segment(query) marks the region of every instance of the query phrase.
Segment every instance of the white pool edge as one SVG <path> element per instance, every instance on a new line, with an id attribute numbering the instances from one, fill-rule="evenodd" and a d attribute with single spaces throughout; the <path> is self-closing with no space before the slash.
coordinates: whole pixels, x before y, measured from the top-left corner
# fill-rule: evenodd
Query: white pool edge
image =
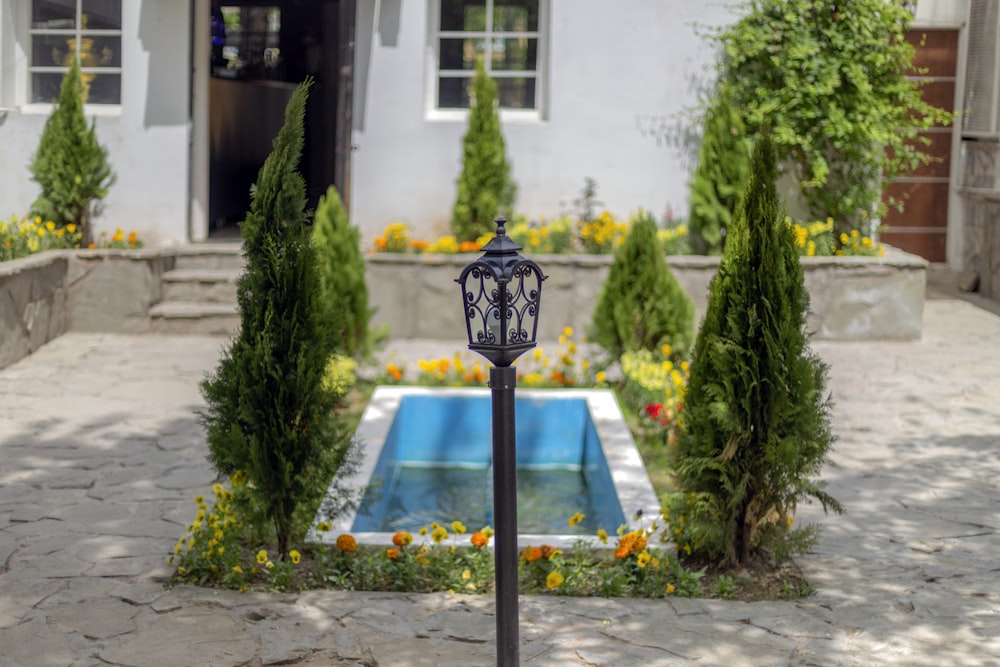
<path id="1" fill-rule="evenodd" d="M 613 392 L 605 389 L 517 389 L 517 398 L 586 399 L 609 468 L 613 484 L 627 522 L 633 528 L 648 527 L 653 519 L 659 515 L 659 505 L 657 497 Z M 380 386 L 375 389 L 362 417 L 355 435 L 363 451 L 363 460 L 356 475 L 340 484 L 355 492 L 362 493 L 376 466 L 382 445 L 385 441 L 404 396 L 432 396 L 452 397 L 491 396 L 489 388 L 441 388 L 406 386 Z M 359 545 L 392 547 L 392 532 L 351 532 L 357 511 L 347 513 L 332 522 L 332 529 L 321 533 L 316 531 L 317 517 L 305 538 L 309 543 L 333 545 L 340 534 L 352 534 Z M 610 535 L 608 545 L 602 544 L 595 535 L 519 534 L 518 547 L 548 545 L 567 550 L 580 540 L 588 541 L 596 548 L 613 548 L 616 526 L 603 527 Z M 641 508 L 644 519 L 632 521 L 633 515 Z M 462 536 L 457 543 L 461 546 L 467 546 L 468 536 Z M 454 544 L 455 536 L 450 533 L 448 544 Z M 663 546 L 650 539 L 650 546 Z M 478 530 L 480 526 L 468 526 L 470 531 Z"/>

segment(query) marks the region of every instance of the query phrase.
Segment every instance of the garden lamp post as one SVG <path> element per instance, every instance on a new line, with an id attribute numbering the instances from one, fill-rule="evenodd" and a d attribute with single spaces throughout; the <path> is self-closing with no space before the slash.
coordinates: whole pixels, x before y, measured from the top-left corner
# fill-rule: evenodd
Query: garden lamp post
<path id="1" fill-rule="evenodd" d="M 517 253 L 522 248 L 505 234 L 506 219 L 496 219 L 497 233 L 484 247 L 485 255 L 465 266 L 456 282 L 460 284 L 470 349 L 486 357 L 493 365 L 490 370 L 489 385 L 492 391 L 492 424 L 493 446 L 495 584 L 496 588 L 497 666 L 506 667 L 519 665 L 518 612 L 516 447 L 515 434 L 515 401 L 516 371 L 511 365 L 520 355 L 535 346 L 542 282 L 546 278 L 536 264 Z"/>

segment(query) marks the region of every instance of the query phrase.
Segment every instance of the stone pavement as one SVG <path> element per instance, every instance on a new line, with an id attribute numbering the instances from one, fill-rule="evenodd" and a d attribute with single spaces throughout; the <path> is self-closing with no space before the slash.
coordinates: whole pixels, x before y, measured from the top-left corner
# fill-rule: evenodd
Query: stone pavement
<path id="1" fill-rule="evenodd" d="M 142 667 L 269 665 L 402 667 L 495 665 L 493 598 L 443 594 L 419 595 L 312 591 L 299 594 L 243 594 L 186 587 L 164 588 L 170 572 L 164 561 L 194 513 L 193 495 L 209 493 L 213 479 L 195 412 L 201 404 L 197 383 L 215 363 L 222 343 L 219 338 L 67 334 L 0 373 L 0 667 L 131 665 Z M 824 531 L 814 552 L 797 559 L 816 592 L 800 601 L 748 603 L 670 598 L 658 601 L 521 597 L 521 664 L 543 666 L 582 665 L 830 665 L 971 666 L 1000 664 L 1000 317 L 958 300 L 933 300 L 926 304 L 924 336 L 920 342 L 815 344 L 814 348 L 830 363 L 838 442 L 825 477 L 848 514 L 826 518 L 816 506 L 800 507 L 799 522 L 821 520 Z M 434 356 L 440 348 L 461 349 L 459 341 L 398 346 L 399 353 Z"/>

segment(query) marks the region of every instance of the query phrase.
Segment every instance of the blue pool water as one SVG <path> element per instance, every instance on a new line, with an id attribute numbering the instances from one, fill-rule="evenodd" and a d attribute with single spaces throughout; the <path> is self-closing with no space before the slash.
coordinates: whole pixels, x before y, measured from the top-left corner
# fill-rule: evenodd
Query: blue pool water
<path id="1" fill-rule="evenodd" d="M 366 495 L 350 530 L 357 532 L 415 531 L 433 521 L 449 524 L 458 519 L 472 531 L 492 523 L 492 445 L 490 396 L 446 396 L 409 395 L 402 398 L 374 468 Z M 520 398 L 515 403 L 518 477 L 518 533 L 547 534 L 592 534 L 600 527 L 611 532 L 625 521 L 601 443 L 585 398 Z M 586 516 L 580 524 L 570 528 L 568 518 L 578 511 Z"/>

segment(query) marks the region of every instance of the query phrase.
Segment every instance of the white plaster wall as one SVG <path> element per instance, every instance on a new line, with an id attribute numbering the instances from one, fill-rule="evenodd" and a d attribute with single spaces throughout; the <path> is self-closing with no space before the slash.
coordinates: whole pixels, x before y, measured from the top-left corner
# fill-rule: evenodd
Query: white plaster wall
<path id="1" fill-rule="evenodd" d="M 732 20 L 723 0 L 692 4 L 686 0 L 632 0 L 623 3 L 604 0 L 551 0 L 549 4 L 547 103 L 543 120 L 504 120 L 504 129 L 513 175 L 519 187 L 516 211 L 531 216 L 554 216 L 571 207 L 587 176 L 596 179 L 604 207 L 623 217 L 642 207 L 661 215 L 668 206 L 686 216 L 688 174 L 677 151 L 656 140 L 660 126 L 671 123 L 697 100 L 691 80 L 711 80 L 714 54 L 710 45 L 696 33 L 695 24 L 718 25 Z M 433 18 L 428 0 L 360 0 L 358 10 L 354 136 L 356 149 L 352 157 L 352 217 L 367 242 L 391 221 L 400 219 L 425 236 L 446 231 L 460 167 L 461 139 L 466 127 L 465 120 L 429 120 L 426 100 L 433 73 L 427 69 Z"/>
<path id="2" fill-rule="evenodd" d="M 151 244 L 187 241 L 188 193 L 190 61 L 190 26 L 189 3 L 175 0 L 127 0 L 122 3 L 122 102 L 120 107 L 87 106 L 87 118 L 96 116 L 98 137 L 106 147 L 118 178 L 105 202 L 105 213 L 95 221 L 95 232 L 112 231 L 117 227 L 138 231 L 143 240 Z M 0 137 L 4 150 L 0 152 L 0 215 L 26 214 L 39 189 L 31 179 L 27 169 L 49 110 L 49 105 L 26 104 L 26 62 L 13 56 L 28 50 L 28 3 L 21 0 L 0 0 L 2 75 L 0 106 L 15 107 L 0 124 Z"/>
<path id="3" fill-rule="evenodd" d="M 963 24 L 966 20 L 968 15 L 968 0 L 918 0 L 913 25 L 918 26 L 930 27 L 935 25 L 954 26 Z"/>

